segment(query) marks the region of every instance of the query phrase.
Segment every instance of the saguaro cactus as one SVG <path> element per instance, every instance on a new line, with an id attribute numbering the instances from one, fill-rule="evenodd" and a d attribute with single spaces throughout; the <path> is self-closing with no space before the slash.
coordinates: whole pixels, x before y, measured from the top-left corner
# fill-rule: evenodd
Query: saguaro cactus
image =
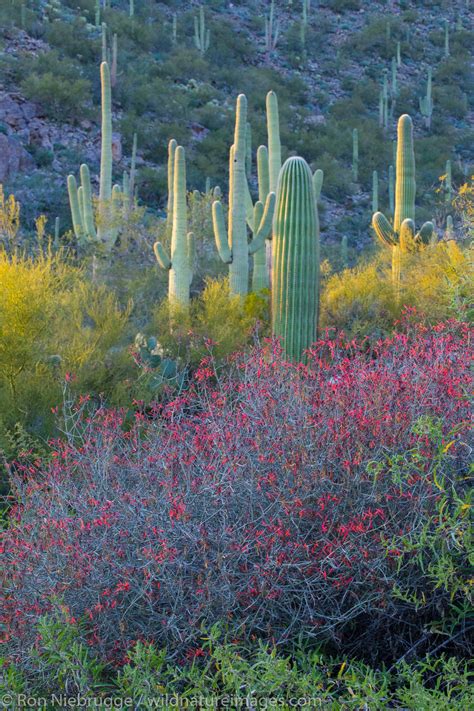
<path id="1" fill-rule="evenodd" d="M 271 52 L 276 48 L 279 36 L 280 28 L 280 22 L 278 18 L 275 22 L 274 13 L 274 0 L 271 0 L 269 15 L 265 17 L 265 46 L 267 54 Z"/>
<path id="2" fill-rule="evenodd" d="M 372 176 L 372 214 L 378 211 L 378 174 L 376 170 L 374 170 Z"/>
<path id="3" fill-rule="evenodd" d="M 290 157 L 282 167 L 279 183 L 274 232 L 274 264 L 272 298 L 272 329 L 274 335 L 281 338 L 285 353 L 290 360 L 299 361 L 304 358 L 304 351 L 314 343 L 317 333 L 319 294 L 319 228 L 312 174 L 306 161 L 299 157 Z"/>
<path id="4" fill-rule="evenodd" d="M 410 116 L 405 114 L 400 117 L 398 124 L 397 157 L 395 193 L 395 205 L 393 227 L 381 212 L 375 212 L 372 219 L 372 225 L 378 238 L 383 245 L 391 249 L 395 246 L 399 246 L 401 253 L 421 248 L 430 243 L 434 230 L 433 222 L 426 222 L 416 235 L 414 226 L 416 182 L 415 181 L 415 161 L 413 143 L 413 125 Z"/>
<path id="5" fill-rule="evenodd" d="M 213 203 L 213 225 L 216 243 L 219 254 L 223 262 L 229 264 L 229 285 L 231 294 L 245 296 L 248 292 L 249 270 L 249 255 L 263 247 L 265 239 L 270 233 L 272 222 L 275 200 L 275 194 L 271 192 L 267 197 L 264 209 L 258 227 L 254 232 L 254 238 L 249 245 L 247 238 L 246 209 L 246 199 L 247 181 L 245 169 L 246 142 L 247 102 L 245 95 L 241 94 L 237 97 L 236 117 L 234 143 L 230 151 L 229 202 L 228 235 L 225 226 L 225 221 L 222 203 L 218 200 Z M 257 213 L 255 217 L 257 219 L 261 213 Z"/>
<path id="6" fill-rule="evenodd" d="M 202 5 L 199 10 L 199 19 L 195 15 L 194 22 L 194 40 L 196 48 L 204 55 L 209 48 L 210 44 L 210 29 L 206 29 L 204 9 Z"/>
<path id="7" fill-rule="evenodd" d="M 193 273 L 194 251 L 194 238 L 192 232 L 187 232 L 186 174 L 185 154 L 184 147 L 176 146 L 174 150 L 172 231 L 171 244 L 171 257 L 167 255 L 161 243 L 157 241 L 154 246 L 155 255 L 160 266 L 164 269 L 169 271 L 169 286 L 168 295 L 170 304 L 185 308 L 189 307 L 190 289 Z"/>
<path id="8" fill-rule="evenodd" d="M 257 167 L 259 195 L 259 202 L 264 205 L 270 192 L 269 181 L 269 170 L 268 151 L 266 146 L 260 145 L 257 151 Z M 266 264 L 266 250 L 263 248 L 257 250 L 253 256 L 252 291 L 256 292 L 265 288 L 269 288 L 269 277 Z M 254 206 L 252 215 L 253 223 L 251 226 L 252 232 L 255 233 L 255 226 L 259 227 L 259 212 L 256 213 L 256 206 Z"/>
<path id="9" fill-rule="evenodd" d="M 111 100 L 111 88 L 109 68 L 107 62 L 102 62 L 100 69 L 101 83 L 101 149 L 100 172 L 99 205 L 99 223 L 97 233 L 98 239 L 104 242 L 109 249 L 113 247 L 112 239 L 114 235 L 107 228 L 110 217 L 110 206 L 112 194 L 112 123 Z"/>
<path id="10" fill-rule="evenodd" d="M 430 129 L 433 111 L 432 86 L 432 68 L 428 67 L 427 83 L 426 88 L 426 92 L 425 96 L 419 99 L 420 111 L 424 118 L 426 128 Z"/>
<path id="11" fill-rule="evenodd" d="M 358 130 L 354 127 L 352 134 L 352 177 L 354 182 L 356 183 L 358 179 L 359 154 L 358 134 Z"/>

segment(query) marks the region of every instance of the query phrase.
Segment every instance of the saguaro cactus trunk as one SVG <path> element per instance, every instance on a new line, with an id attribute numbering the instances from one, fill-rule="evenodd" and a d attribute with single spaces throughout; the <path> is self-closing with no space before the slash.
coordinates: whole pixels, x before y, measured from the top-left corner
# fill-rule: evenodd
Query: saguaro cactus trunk
<path id="1" fill-rule="evenodd" d="M 274 262 L 272 301 L 272 327 L 274 335 L 281 338 L 287 358 L 296 361 L 302 360 L 304 352 L 316 339 L 317 331 L 319 296 L 319 229 L 316 202 L 311 171 L 305 160 L 299 157 L 291 157 L 285 162 L 280 174 L 277 203 L 274 224 Z"/>

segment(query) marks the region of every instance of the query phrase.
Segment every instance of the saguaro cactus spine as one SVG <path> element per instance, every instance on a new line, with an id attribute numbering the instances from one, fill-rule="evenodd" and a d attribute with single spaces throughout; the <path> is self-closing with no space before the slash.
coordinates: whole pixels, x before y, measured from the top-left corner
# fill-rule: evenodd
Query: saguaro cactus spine
<path id="1" fill-rule="evenodd" d="M 192 233 L 187 231 L 186 177 L 185 152 L 183 146 L 176 146 L 174 150 L 173 189 L 173 198 L 171 250 L 171 257 L 167 256 L 161 242 L 156 242 L 154 246 L 155 255 L 160 266 L 164 269 L 169 270 L 169 283 L 168 292 L 170 305 L 177 305 L 184 308 L 189 307 L 190 289 L 193 273 L 194 247 L 194 238 Z"/>
<path id="2" fill-rule="evenodd" d="M 234 142 L 230 152 L 229 204 L 228 232 L 226 232 L 223 208 L 221 201 L 214 201 L 213 206 L 213 224 L 216 243 L 220 257 L 225 263 L 229 264 L 229 285 L 231 294 L 243 296 L 248 293 L 249 269 L 249 255 L 263 247 L 265 239 L 270 233 L 272 222 L 275 200 L 275 193 L 269 193 L 258 228 L 254 232 L 254 238 L 249 246 L 247 239 L 246 208 L 246 200 L 247 180 L 245 170 L 247 105 L 246 95 L 240 94 L 237 100 Z"/>
<path id="3" fill-rule="evenodd" d="M 319 229 L 312 175 L 307 163 L 301 157 L 291 157 L 285 163 L 281 171 L 278 192 L 278 203 L 276 209 L 274 235 L 274 266 L 272 296 L 272 329 L 275 336 L 280 337 L 287 357 L 294 361 L 303 360 L 304 352 L 315 341 L 317 333 L 319 294 Z"/>

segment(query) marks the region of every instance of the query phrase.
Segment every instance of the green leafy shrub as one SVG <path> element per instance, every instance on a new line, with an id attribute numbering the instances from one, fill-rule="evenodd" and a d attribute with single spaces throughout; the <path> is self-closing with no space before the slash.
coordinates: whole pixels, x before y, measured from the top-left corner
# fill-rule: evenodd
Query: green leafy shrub
<path id="1" fill-rule="evenodd" d="M 395 298 L 390 275 L 390 258 L 383 254 L 378 255 L 370 263 L 329 276 L 321 296 L 321 326 L 342 329 L 349 334 L 361 336 L 368 334 L 383 334 L 391 331 L 395 320 L 399 318 L 405 306 L 414 307 L 432 323 L 456 314 L 463 315 L 472 297 L 471 269 L 467 258 L 453 240 L 449 243 L 440 243 L 438 247 L 426 250 L 419 254 L 404 255 L 401 276 L 401 297 L 399 303 Z"/>
<path id="2" fill-rule="evenodd" d="M 86 106 L 90 98 L 90 83 L 84 79 L 71 80 L 54 74 L 50 71 L 43 74 L 30 74 L 22 83 L 22 90 L 27 97 L 41 104 L 45 112 L 52 118 L 59 120 L 65 117 L 77 121 L 86 111 Z"/>

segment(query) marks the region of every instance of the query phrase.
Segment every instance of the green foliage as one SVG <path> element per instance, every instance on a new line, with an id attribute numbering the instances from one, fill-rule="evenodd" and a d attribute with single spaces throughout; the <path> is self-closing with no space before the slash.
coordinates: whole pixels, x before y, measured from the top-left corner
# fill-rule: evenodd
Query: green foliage
<path id="1" fill-rule="evenodd" d="M 84 111 L 89 95 L 90 85 L 88 81 L 81 79 L 76 80 L 72 83 L 49 72 L 42 75 L 34 74 L 25 79 L 22 86 L 25 96 L 41 104 L 48 115 L 57 120 L 66 116 L 74 120 Z"/>
<path id="2" fill-rule="evenodd" d="M 251 294 L 242 300 L 240 296 L 230 296 L 228 279 L 208 279 L 202 293 L 192 302 L 189 314 L 174 310 L 170 313 L 167 302 L 156 310 L 153 326 L 153 330 L 165 354 L 193 366 L 197 365 L 208 352 L 207 340 L 215 344 L 212 349 L 217 359 L 221 359 L 242 348 L 251 342 L 255 327 L 259 324 L 260 334 L 268 333 L 269 319 L 269 299 L 267 293 Z"/>
<path id="3" fill-rule="evenodd" d="M 422 253 L 406 254 L 402 256 L 402 266 L 399 304 L 394 300 L 390 274 L 391 270 L 390 257 L 384 252 L 365 264 L 330 276 L 323 289 L 321 299 L 321 327 L 333 327 L 344 330 L 347 334 L 361 336 L 368 334 L 384 334 L 392 331 L 394 321 L 400 317 L 404 306 L 413 306 L 432 323 L 456 315 L 464 319 L 472 296 L 472 269 L 468 259 L 453 241 L 428 248 Z"/>
<path id="4" fill-rule="evenodd" d="M 36 436 L 51 433 L 53 426 L 51 408 L 58 405 L 62 398 L 62 383 L 66 373 L 73 373 L 76 392 L 106 393 L 113 399 L 114 388 L 132 367 L 120 345 L 126 339 L 128 311 L 121 311 L 112 292 L 83 278 L 80 270 L 67 264 L 61 252 L 54 254 L 49 252 L 33 260 L 14 255 L 10 257 L 0 252 L 0 419 L 3 437 L 19 423 Z"/>

